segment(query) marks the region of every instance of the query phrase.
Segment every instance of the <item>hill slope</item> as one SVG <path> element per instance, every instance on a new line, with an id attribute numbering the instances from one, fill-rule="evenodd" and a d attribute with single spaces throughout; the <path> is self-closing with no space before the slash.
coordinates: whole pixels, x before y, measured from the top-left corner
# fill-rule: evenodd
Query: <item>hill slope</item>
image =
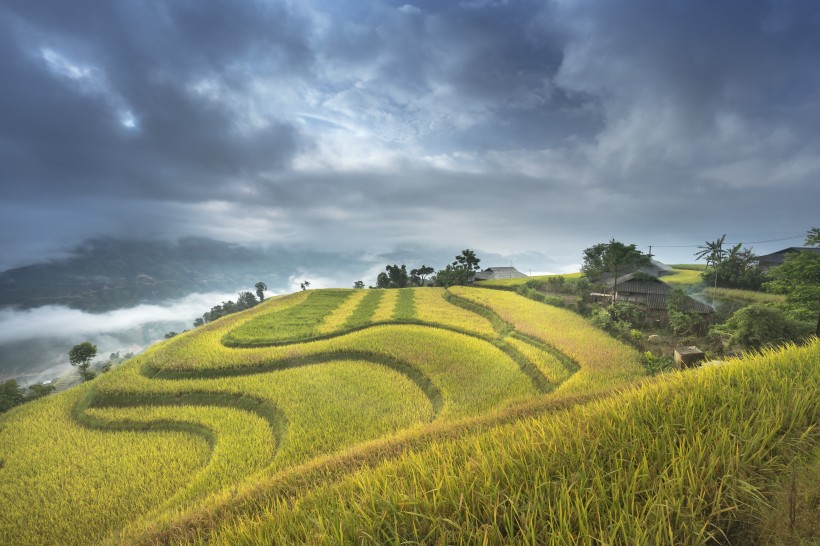
<path id="1" fill-rule="evenodd" d="M 0 418 L 0 543 L 27 544 L 199 540 L 208 533 L 220 540 L 257 539 L 256 531 L 297 540 L 305 513 L 293 512 L 294 524 L 284 524 L 268 512 L 273 507 L 294 507 L 293 500 L 334 494 L 336 480 L 373 480 L 375 500 L 381 487 L 366 469 L 388 460 L 416 477 L 418 468 L 403 465 L 432 456 L 426 447 L 432 440 L 466 450 L 482 444 L 482 452 L 491 453 L 492 437 L 503 443 L 486 465 L 507 468 L 529 444 L 533 432 L 525 427 L 561 427 L 554 412 L 626 387 L 643 377 L 637 352 L 602 333 L 571 312 L 537 303 L 508 292 L 471 288 L 425 289 L 391 290 L 325 290 L 302 292 L 272 299 L 244 313 L 228 316 L 157 346 L 122 367 L 76 389 L 20 407 Z M 590 423 L 607 423 L 610 417 L 597 417 L 605 407 L 591 406 L 572 415 Z M 416 536 L 381 524 L 373 539 Z M 449 540 L 442 523 L 429 523 L 433 535 Z M 817 376 L 797 370 L 810 388 L 816 389 Z M 263 524 L 243 534 L 250 518 Z M 666 391 L 685 393 L 686 388 L 668 386 Z M 640 402 L 639 391 L 623 396 Z M 816 357 L 818 346 L 802 350 Z M 351 529 L 368 526 L 353 519 Z M 582 430 L 597 430 L 598 424 L 586 424 Z M 354 502 L 351 513 L 365 513 Z M 605 451 L 587 456 L 610 457 Z"/>

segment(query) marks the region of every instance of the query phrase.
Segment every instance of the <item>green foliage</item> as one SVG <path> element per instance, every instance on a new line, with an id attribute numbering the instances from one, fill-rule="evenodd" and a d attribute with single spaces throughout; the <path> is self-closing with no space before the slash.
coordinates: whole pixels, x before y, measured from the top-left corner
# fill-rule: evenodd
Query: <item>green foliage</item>
<path id="1" fill-rule="evenodd" d="M 459 266 L 470 272 L 478 271 L 480 268 L 479 264 L 481 260 L 476 256 L 475 252 L 469 249 L 464 249 L 461 253 L 455 257 L 455 261 L 451 264 L 454 266 Z"/>
<path id="2" fill-rule="evenodd" d="M 777 294 L 785 294 L 787 302 L 803 307 L 814 313 L 820 313 L 820 254 L 812 252 L 798 252 L 788 254 L 781 265 L 773 268 L 768 272 L 772 280 L 764 285 L 766 290 Z"/>
<path id="3" fill-rule="evenodd" d="M 613 239 L 606 243 L 597 244 L 584 250 L 581 270 L 589 279 L 596 279 L 607 273 L 617 277 L 625 271 L 649 264 L 651 260 L 649 256 L 638 250 L 635 244 L 626 245 Z"/>
<path id="4" fill-rule="evenodd" d="M 70 364 L 78 368 L 84 381 L 87 381 L 94 378 L 95 374 L 88 370 L 92 360 L 97 355 L 97 347 L 89 342 L 83 342 L 72 347 L 68 353 Z"/>
<path id="5" fill-rule="evenodd" d="M 791 317 L 785 309 L 779 306 L 764 304 L 752 304 L 737 311 L 722 325 L 714 327 L 713 331 L 728 338 L 728 346 L 754 350 L 783 344 L 789 342 L 799 342 L 805 339 L 812 333 L 813 327 L 812 323 L 802 322 Z"/>
<path id="6" fill-rule="evenodd" d="M 667 301 L 667 315 L 670 326 L 675 333 L 679 335 L 685 335 L 703 327 L 703 317 L 698 313 L 686 311 L 686 307 L 689 297 L 683 289 L 679 288 L 674 288 L 669 294 Z"/>
<path id="7" fill-rule="evenodd" d="M 534 285 L 541 286 L 540 281 L 532 281 L 532 285 L 525 284 L 518 286 L 514 292 L 529 299 L 542 303 L 559 307 L 564 307 L 564 301 L 561 297 L 545 294 L 537 289 L 530 287 Z"/>
<path id="8" fill-rule="evenodd" d="M 417 268 L 410 271 L 411 277 L 411 281 L 414 286 L 424 286 L 427 277 L 435 272 L 435 268 L 423 265 L 419 268 Z"/>
<path id="9" fill-rule="evenodd" d="M 23 390 L 19 385 L 16 380 L 13 379 L 0 383 L 0 414 L 24 402 L 25 398 Z"/>
<path id="10" fill-rule="evenodd" d="M 718 284 L 722 287 L 756 290 L 760 288 L 765 277 L 757 266 L 757 256 L 748 248 L 742 248 L 742 244 L 737 244 L 728 251 L 724 251 L 720 260 L 712 263 L 712 268 L 704 271 L 701 276 L 704 282 L 708 284 Z"/>
<path id="11" fill-rule="evenodd" d="M 46 385 L 37 383 L 30 386 L 25 396 L 27 402 L 28 401 L 33 400 L 44 397 L 50 394 L 55 391 L 55 386 L 50 384 Z"/>
<path id="12" fill-rule="evenodd" d="M 359 280 L 357 281 L 355 281 L 353 287 L 355 289 L 364 289 L 365 287 L 365 285 L 363 281 Z"/>
<path id="13" fill-rule="evenodd" d="M 642 356 L 641 361 L 644 366 L 651 375 L 656 375 L 661 373 L 675 370 L 674 358 L 670 356 L 661 356 L 655 355 L 649 351 L 645 351 Z"/>
<path id="14" fill-rule="evenodd" d="M 260 281 L 255 284 L 256 294 L 260 302 L 264 301 L 264 293 L 267 289 L 267 285 L 264 282 Z"/>
<path id="15" fill-rule="evenodd" d="M 435 276 L 434 279 L 436 286 L 448 287 L 467 284 L 472 277 L 474 273 L 463 266 L 459 265 L 453 265 L 449 264 L 443 269 L 438 271 Z"/>
<path id="16" fill-rule="evenodd" d="M 695 254 L 696 260 L 705 259 L 707 268 L 710 266 L 715 267 L 725 258 L 726 251 L 723 247 L 726 235 L 724 234 L 713 242 L 705 242 L 705 245 L 700 247 L 701 250 Z"/>
<path id="17" fill-rule="evenodd" d="M 616 302 L 609 308 L 614 320 L 619 321 L 623 321 L 632 324 L 637 324 L 642 321 L 643 312 L 641 308 L 634 304 L 626 302 Z"/>
<path id="18" fill-rule="evenodd" d="M 807 246 L 815 247 L 820 246 L 820 228 L 816 227 L 812 227 L 807 231 L 806 236 L 804 243 Z"/>

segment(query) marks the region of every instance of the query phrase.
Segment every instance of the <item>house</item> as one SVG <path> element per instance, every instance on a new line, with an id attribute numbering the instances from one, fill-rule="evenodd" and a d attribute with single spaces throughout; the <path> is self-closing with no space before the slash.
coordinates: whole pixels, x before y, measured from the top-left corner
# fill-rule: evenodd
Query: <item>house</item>
<path id="1" fill-rule="evenodd" d="M 523 278 L 528 276 L 522 273 L 513 267 L 491 267 L 475 274 L 473 278 L 474 281 L 495 280 L 515 278 Z"/>
<path id="2" fill-rule="evenodd" d="M 617 296 L 616 301 L 635 304 L 647 309 L 648 315 L 651 319 L 660 321 L 665 323 L 667 319 L 667 308 L 668 298 L 673 288 L 662 281 L 640 272 L 620 276 L 617 280 Z M 688 296 L 683 310 L 709 316 L 715 312 L 714 308 Z M 611 301 L 616 283 L 610 279 L 605 285 L 608 289 L 607 293 L 590 294 L 596 300 Z"/>
<path id="3" fill-rule="evenodd" d="M 641 272 L 650 275 L 654 277 L 659 277 L 672 274 L 673 272 L 673 268 L 667 265 L 662 263 L 655 260 L 651 260 L 649 265 L 643 266 L 637 270 Z"/>
<path id="4" fill-rule="evenodd" d="M 781 265 L 788 254 L 793 253 L 806 251 L 820 254 L 820 247 L 788 247 L 788 248 L 766 255 L 757 257 L 758 263 L 758 267 L 764 274 L 773 267 Z"/>

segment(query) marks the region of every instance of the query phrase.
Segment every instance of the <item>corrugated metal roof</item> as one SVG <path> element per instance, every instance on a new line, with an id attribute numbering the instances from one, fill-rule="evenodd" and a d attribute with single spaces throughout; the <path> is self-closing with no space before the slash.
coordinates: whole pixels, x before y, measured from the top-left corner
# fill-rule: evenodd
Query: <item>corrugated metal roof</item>
<path id="1" fill-rule="evenodd" d="M 474 275 L 474 280 L 494 280 L 512 278 L 522 278 L 527 276 L 513 267 L 491 267 Z"/>

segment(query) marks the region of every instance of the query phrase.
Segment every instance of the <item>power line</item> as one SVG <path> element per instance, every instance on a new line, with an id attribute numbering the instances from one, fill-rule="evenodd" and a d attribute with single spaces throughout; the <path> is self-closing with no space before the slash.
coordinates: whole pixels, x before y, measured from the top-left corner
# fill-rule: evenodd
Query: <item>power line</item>
<path id="1" fill-rule="evenodd" d="M 737 242 L 724 242 L 725 245 L 748 244 L 758 244 L 783 241 L 796 239 L 805 237 L 802 233 L 799 235 L 759 241 Z M 659 245 L 651 244 L 651 248 L 702 248 L 704 245 Z"/>

